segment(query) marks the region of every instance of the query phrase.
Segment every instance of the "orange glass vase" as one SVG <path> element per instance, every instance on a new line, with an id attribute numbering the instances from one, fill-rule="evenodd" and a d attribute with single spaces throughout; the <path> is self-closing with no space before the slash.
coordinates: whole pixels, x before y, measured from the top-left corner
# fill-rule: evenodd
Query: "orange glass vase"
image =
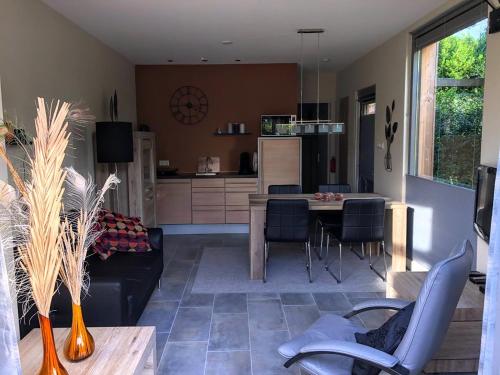
<path id="1" fill-rule="evenodd" d="M 73 303 L 72 308 L 72 325 L 71 330 L 64 344 L 64 356 L 70 361 L 77 362 L 89 357 L 94 351 L 95 346 L 93 337 L 89 332 L 84 324 L 81 306 Z"/>
<path id="2" fill-rule="evenodd" d="M 40 314 L 38 314 L 43 345 L 43 360 L 41 368 L 38 374 L 41 375 L 68 375 L 68 373 L 62 365 L 59 360 L 55 346 L 52 328 L 51 323 L 49 318 Z"/>

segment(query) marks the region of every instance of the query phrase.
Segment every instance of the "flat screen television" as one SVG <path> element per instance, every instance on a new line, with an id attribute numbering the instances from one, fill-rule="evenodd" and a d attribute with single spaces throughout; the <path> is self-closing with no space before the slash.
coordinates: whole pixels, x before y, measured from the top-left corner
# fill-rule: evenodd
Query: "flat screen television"
<path id="1" fill-rule="evenodd" d="M 133 162 L 133 135 L 132 124 L 128 122 L 96 122 L 96 137 L 97 161 L 100 163 L 122 163 Z"/>
<path id="2" fill-rule="evenodd" d="M 477 234 L 487 242 L 489 242 L 493 205 L 493 201 L 495 188 L 496 168 L 485 166 L 479 166 L 477 174 L 476 194 L 474 218 L 474 228 Z"/>

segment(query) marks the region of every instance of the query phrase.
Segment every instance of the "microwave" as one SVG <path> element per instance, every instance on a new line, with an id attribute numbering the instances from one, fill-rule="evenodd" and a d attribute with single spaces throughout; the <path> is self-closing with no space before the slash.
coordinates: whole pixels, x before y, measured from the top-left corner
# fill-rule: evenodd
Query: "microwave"
<path id="1" fill-rule="evenodd" d="M 261 115 L 261 136 L 291 136 L 296 134 L 296 126 L 294 125 L 296 122 L 296 115 Z"/>

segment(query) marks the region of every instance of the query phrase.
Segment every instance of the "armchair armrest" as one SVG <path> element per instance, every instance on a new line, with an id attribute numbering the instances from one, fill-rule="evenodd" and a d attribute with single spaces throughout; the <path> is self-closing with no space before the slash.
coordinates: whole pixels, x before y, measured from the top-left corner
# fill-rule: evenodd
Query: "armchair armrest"
<path id="1" fill-rule="evenodd" d="M 148 235 L 150 243 L 151 246 L 153 250 L 159 250 L 159 251 L 163 252 L 163 230 L 160 228 L 148 228 Z"/>
<path id="2" fill-rule="evenodd" d="M 300 349 L 300 353 L 287 361 L 284 366 L 288 368 L 294 363 L 310 356 L 322 354 L 332 354 L 350 357 L 368 364 L 386 372 L 392 375 L 405 375 L 410 374 L 408 370 L 399 364 L 399 358 L 368 346 L 362 345 L 355 342 L 349 342 L 337 340 L 327 340 L 307 345 Z"/>
<path id="3" fill-rule="evenodd" d="M 407 306 L 407 305 L 411 303 L 410 301 L 402 300 L 400 299 L 387 298 L 383 299 L 372 299 L 364 301 L 359 303 L 354 306 L 352 311 L 344 316 L 345 318 L 349 318 L 362 312 L 379 309 L 400 310 Z"/>

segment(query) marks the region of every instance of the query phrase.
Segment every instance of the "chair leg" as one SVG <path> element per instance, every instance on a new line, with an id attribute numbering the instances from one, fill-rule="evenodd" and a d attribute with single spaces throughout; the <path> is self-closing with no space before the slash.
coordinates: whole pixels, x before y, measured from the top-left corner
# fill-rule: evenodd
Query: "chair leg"
<path id="1" fill-rule="evenodd" d="M 323 254 L 323 249 L 324 233 L 324 228 L 325 227 L 321 226 L 320 237 L 320 252 L 319 252 L 322 258 Z"/>
<path id="2" fill-rule="evenodd" d="M 308 270 L 309 282 L 312 283 L 312 268 L 311 249 L 311 245 L 309 240 L 306 244 L 308 261 L 307 270 Z"/>
<path id="3" fill-rule="evenodd" d="M 374 267 L 374 264 L 372 264 L 371 257 L 371 251 L 370 254 L 370 260 L 369 265 L 370 263 L 370 269 L 378 276 L 384 281 L 386 281 L 387 277 L 387 265 L 385 251 L 385 245 L 383 240 L 381 243 L 382 246 L 383 258 L 385 270 L 385 276 L 381 275 L 379 271 Z"/>
<path id="4" fill-rule="evenodd" d="M 326 254 L 324 260 L 325 270 L 329 271 L 329 266 L 328 262 L 329 256 L 329 248 L 330 236 L 327 232 L 326 249 Z"/>
<path id="5" fill-rule="evenodd" d="M 161 277 L 158 281 L 158 289 L 161 289 Z"/>
<path id="6" fill-rule="evenodd" d="M 317 245 L 317 235 L 318 231 L 319 219 L 317 219 L 316 222 L 315 233 L 314 238 L 314 242 L 313 249 L 316 255 L 319 260 L 322 260 L 322 243 L 320 252 L 318 252 Z M 321 232 L 321 236 L 323 236 L 323 226 L 321 226 L 322 231 Z"/>
<path id="7" fill-rule="evenodd" d="M 350 245 L 350 249 L 360 260 L 364 260 L 365 256 L 364 244 L 362 242 L 362 252 L 361 254 L 353 248 L 352 243 Z"/>
<path id="8" fill-rule="evenodd" d="M 343 243 L 339 242 L 339 276 L 338 283 L 341 283 L 342 281 L 342 244 Z"/>
<path id="9" fill-rule="evenodd" d="M 336 283 L 341 283 L 341 276 L 342 256 L 342 250 L 340 241 L 339 243 L 339 247 L 340 251 L 339 253 L 340 257 L 339 262 L 339 267 L 340 273 L 338 278 L 329 268 L 328 260 L 329 248 L 330 237 L 328 233 L 327 235 L 326 253 L 325 260 L 325 270 L 338 282 Z"/>
<path id="10" fill-rule="evenodd" d="M 266 240 L 264 247 L 263 266 L 263 282 L 266 283 L 267 279 L 267 267 L 268 249 L 269 245 L 267 241 Z"/>

